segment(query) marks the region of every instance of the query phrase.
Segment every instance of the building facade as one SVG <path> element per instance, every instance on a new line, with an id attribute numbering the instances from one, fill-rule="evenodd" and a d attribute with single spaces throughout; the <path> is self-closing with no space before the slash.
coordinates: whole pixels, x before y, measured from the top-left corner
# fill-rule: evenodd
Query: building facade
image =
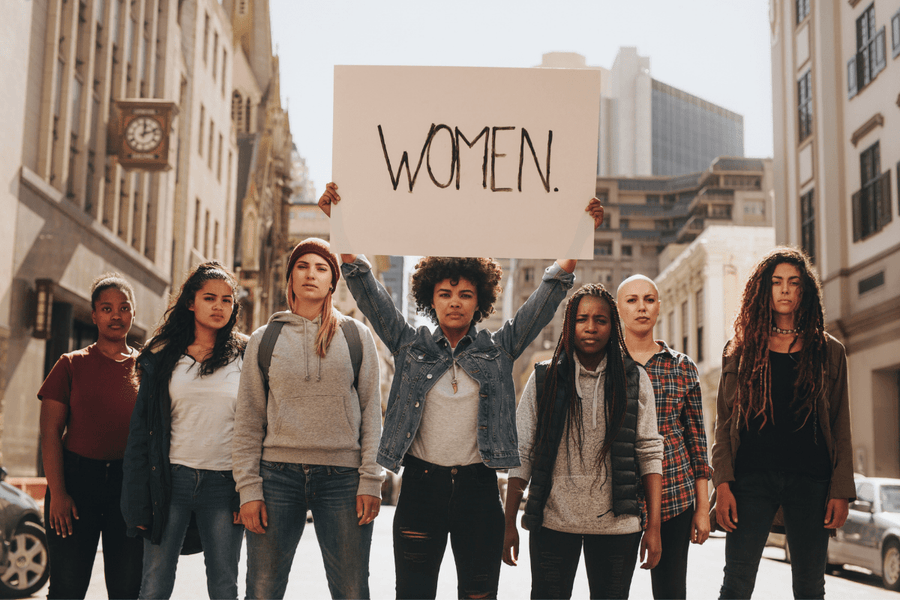
<path id="1" fill-rule="evenodd" d="M 801 246 L 813 259 L 822 280 L 828 330 L 845 344 L 849 363 L 856 471 L 872 476 L 900 477 L 900 222 L 898 188 L 900 170 L 900 0 L 850 1 L 829 3 L 800 0 L 770 0 L 775 150 L 776 242 Z"/>
<path id="2" fill-rule="evenodd" d="M 38 401 L 35 393 L 60 354 L 93 343 L 96 333 L 91 321 L 90 286 L 95 277 L 106 271 L 119 271 L 135 285 L 136 309 L 131 338 L 137 343 L 150 336 L 167 305 L 170 292 L 190 266 L 203 258 L 218 258 L 230 265 L 229 195 L 234 196 L 224 160 L 235 149 L 230 125 L 230 23 L 216 0 L 36 0 L 8 6 L 1 27 L 5 50 L 0 56 L 0 93 L 6 109 L 0 119 L 4 138 L 0 163 L 6 184 L 0 194 L 3 219 L 0 255 L 0 285 L 4 289 L 0 306 L 0 429 L 3 464 L 12 475 L 33 475 L 39 471 Z M 168 139 L 168 170 L 124 169 L 117 149 L 116 112 L 119 100 L 167 100 L 177 111 Z"/>
<path id="3" fill-rule="evenodd" d="M 576 285 L 591 282 L 601 283 L 613 293 L 624 279 L 638 273 L 653 278 L 708 227 L 715 225 L 736 225 L 754 227 L 772 226 L 772 160 L 723 157 L 714 161 L 705 171 L 677 177 L 598 177 L 596 192 L 605 209 L 604 224 L 594 233 L 594 259 L 579 261 L 576 271 Z M 514 306 L 520 306 L 537 286 L 547 261 L 517 259 L 513 284 Z M 553 350 L 562 327 L 563 311 L 561 306 L 552 323 L 548 325 L 526 353 L 533 352 L 536 358 L 517 362 L 515 374 L 526 378 L 531 364 Z"/>

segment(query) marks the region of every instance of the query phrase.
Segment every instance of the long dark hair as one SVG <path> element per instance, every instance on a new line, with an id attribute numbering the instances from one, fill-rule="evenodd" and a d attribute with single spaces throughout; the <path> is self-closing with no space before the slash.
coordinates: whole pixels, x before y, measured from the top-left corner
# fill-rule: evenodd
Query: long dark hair
<path id="1" fill-rule="evenodd" d="M 234 275 L 218 261 L 209 261 L 200 265 L 191 273 L 183 284 L 177 297 L 165 314 L 162 323 L 140 354 L 138 361 L 146 356 L 157 355 L 159 361 L 155 374 L 155 384 L 158 388 L 168 384 L 176 364 L 194 340 L 195 334 L 194 312 L 190 310 L 197 293 L 209 280 L 220 280 L 225 282 L 231 287 L 234 297 L 234 309 L 228 322 L 217 332 L 214 347 L 209 357 L 201 363 L 199 372 L 201 376 L 209 375 L 229 363 L 243 352 L 246 342 L 238 333 L 235 328 L 241 305 L 236 300 L 238 284 Z"/>
<path id="2" fill-rule="evenodd" d="M 800 300 L 795 319 L 796 335 L 791 347 L 799 341 L 803 343 L 799 353 L 793 408 L 794 416 L 803 416 L 803 425 L 815 411 L 816 401 L 825 389 L 827 350 L 824 309 L 822 303 L 820 282 L 805 253 L 791 247 L 780 247 L 773 250 L 758 263 L 745 286 L 740 310 L 734 322 L 735 335 L 724 351 L 726 356 L 737 356 L 739 361 L 736 398 L 733 409 L 743 428 L 748 429 L 750 420 L 761 416 L 761 428 L 772 415 L 771 385 L 768 340 L 774 322 L 772 306 L 772 277 L 776 266 L 786 263 L 794 266 L 799 270 L 801 282 Z"/>
<path id="3" fill-rule="evenodd" d="M 626 387 L 625 360 L 629 355 L 625 346 L 615 299 L 601 284 L 586 284 L 577 290 L 567 302 L 562 332 L 548 369 L 542 394 L 537 400 L 537 428 L 532 453 L 533 457 L 538 456 L 551 442 L 551 421 L 556 400 L 559 379 L 564 378 L 570 392 L 566 409 L 566 437 L 574 436 L 580 455 L 583 445 L 583 431 L 582 404 L 577 395 L 575 377 L 575 320 L 581 300 L 588 296 L 599 298 L 609 304 L 612 330 L 606 348 L 606 371 L 604 387 L 606 430 L 603 444 L 596 458 L 598 479 L 603 469 L 604 462 L 623 424 L 626 407 Z"/>

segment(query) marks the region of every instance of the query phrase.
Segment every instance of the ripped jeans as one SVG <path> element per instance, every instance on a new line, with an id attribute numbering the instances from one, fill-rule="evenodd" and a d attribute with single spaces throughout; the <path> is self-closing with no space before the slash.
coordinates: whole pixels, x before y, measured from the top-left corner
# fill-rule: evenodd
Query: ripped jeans
<path id="1" fill-rule="evenodd" d="M 435 598 L 439 572 L 447 542 L 448 533 L 456 565 L 459 598 L 497 598 L 504 532 L 504 517 L 500 503 L 496 473 L 482 463 L 453 467 L 436 466 L 407 454 L 405 458 L 402 486 L 393 524 L 393 534 L 397 598 Z"/>
<path id="2" fill-rule="evenodd" d="M 529 547 L 532 575 L 532 585 L 531 598 L 538 599 L 554 598 L 567 599 L 571 597 L 574 579 L 583 545 L 585 563 L 591 598 L 628 598 L 642 533 L 615 535 L 586 535 L 560 532 L 543 527 L 537 532 L 532 532 L 529 539 Z"/>

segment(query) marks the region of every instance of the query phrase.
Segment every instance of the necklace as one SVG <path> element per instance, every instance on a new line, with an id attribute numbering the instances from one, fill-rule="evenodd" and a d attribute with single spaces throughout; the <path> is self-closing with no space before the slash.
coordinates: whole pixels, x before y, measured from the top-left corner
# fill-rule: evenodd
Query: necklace
<path id="1" fill-rule="evenodd" d="M 772 331 L 780 334 L 789 335 L 799 334 L 802 330 L 800 328 L 788 329 L 782 329 L 773 324 Z"/>

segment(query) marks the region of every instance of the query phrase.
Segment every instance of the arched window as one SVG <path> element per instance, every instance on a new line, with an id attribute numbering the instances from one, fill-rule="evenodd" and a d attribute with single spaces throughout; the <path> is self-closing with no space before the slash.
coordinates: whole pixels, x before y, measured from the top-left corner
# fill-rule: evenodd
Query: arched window
<path id="1" fill-rule="evenodd" d="M 246 132 L 251 133 L 253 130 L 251 118 L 251 109 L 252 111 L 251 99 L 248 97 L 246 100 L 246 108 L 245 106 L 246 114 Z"/>

